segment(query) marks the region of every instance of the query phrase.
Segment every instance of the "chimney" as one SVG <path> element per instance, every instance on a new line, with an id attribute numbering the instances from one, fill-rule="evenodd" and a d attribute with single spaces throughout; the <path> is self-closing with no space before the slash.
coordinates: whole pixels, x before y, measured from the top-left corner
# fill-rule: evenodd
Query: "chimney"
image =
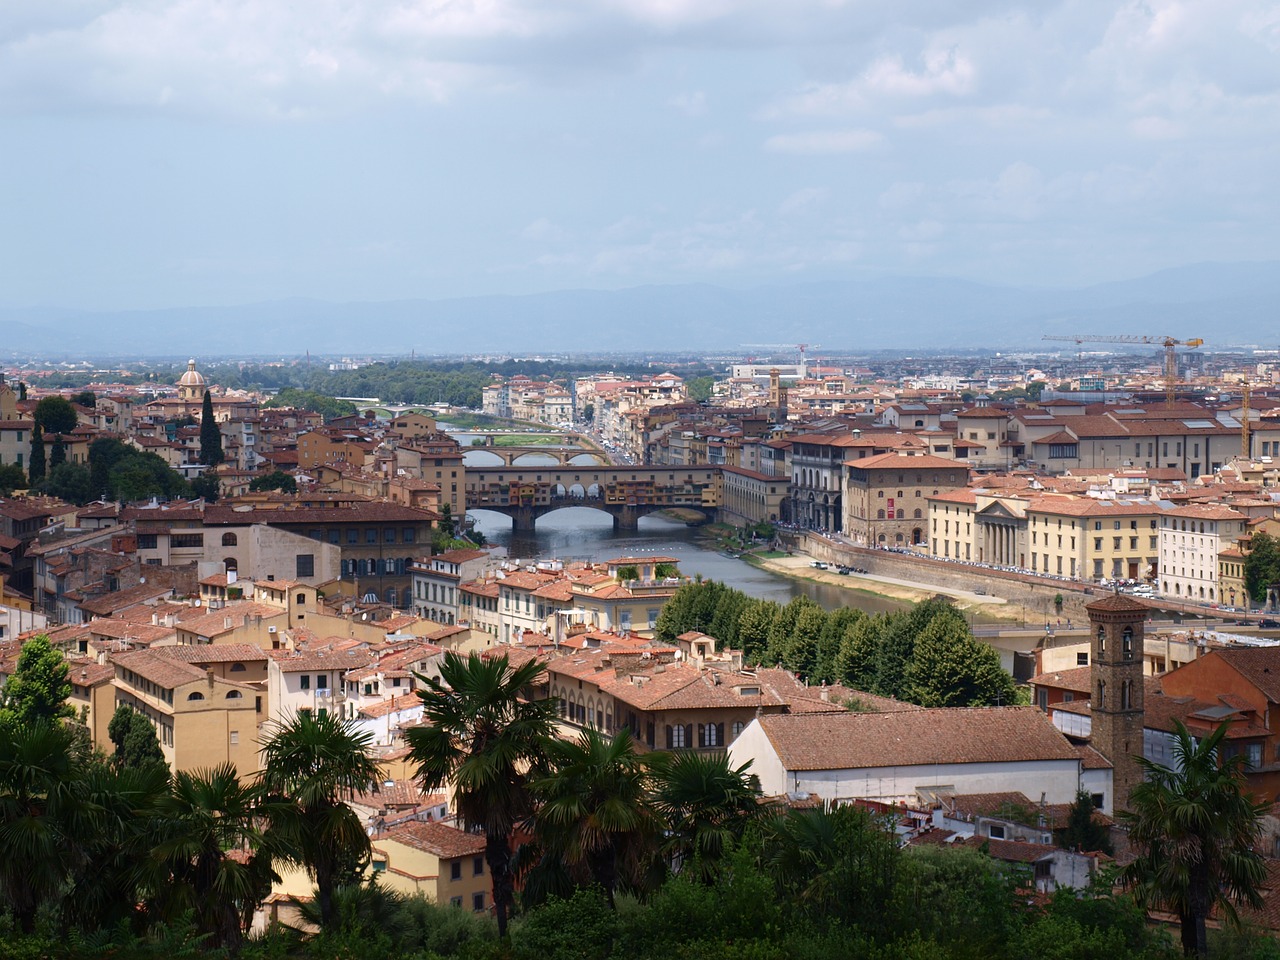
<path id="1" fill-rule="evenodd" d="M 214 668 L 210 667 L 206 671 L 206 678 L 208 686 L 212 688 L 214 686 L 215 678 Z"/>

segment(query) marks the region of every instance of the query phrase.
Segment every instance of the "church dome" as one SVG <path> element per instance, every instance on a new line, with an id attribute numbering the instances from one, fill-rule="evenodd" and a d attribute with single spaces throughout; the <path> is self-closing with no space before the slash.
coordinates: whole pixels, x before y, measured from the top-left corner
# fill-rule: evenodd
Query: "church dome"
<path id="1" fill-rule="evenodd" d="M 181 387 L 203 388 L 206 384 L 205 378 L 196 369 L 196 360 L 190 359 L 188 363 L 188 368 L 176 384 Z"/>

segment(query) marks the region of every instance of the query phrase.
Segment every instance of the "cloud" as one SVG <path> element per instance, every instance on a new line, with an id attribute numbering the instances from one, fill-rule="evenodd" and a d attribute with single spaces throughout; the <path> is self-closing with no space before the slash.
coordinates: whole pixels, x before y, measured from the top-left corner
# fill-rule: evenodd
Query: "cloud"
<path id="1" fill-rule="evenodd" d="M 765 141 L 766 150 L 777 153 L 805 155 L 825 155 L 863 152 L 877 146 L 884 139 L 877 131 L 861 129 L 850 129 L 801 132 L 775 135 Z"/>

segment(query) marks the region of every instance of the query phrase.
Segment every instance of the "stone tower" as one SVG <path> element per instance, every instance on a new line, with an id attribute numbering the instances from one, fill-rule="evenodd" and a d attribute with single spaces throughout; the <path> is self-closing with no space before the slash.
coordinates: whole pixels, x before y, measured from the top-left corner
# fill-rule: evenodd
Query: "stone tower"
<path id="1" fill-rule="evenodd" d="M 779 424 L 784 424 L 788 421 L 787 394 L 787 389 L 781 382 L 780 371 L 776 368 L 771 368 L 769 376 L 770 380 L 769 393 L 769 407 L 774 423 Z"/>
<path id="2" fill-rule="evenodd" d="M 1144 605 L 1130 597 L 1116 593 L 1087 605 L 1092 637 L 1091 745 L 1113 764 L 1113 806 L 1116 811 L 1127 809 L 1129 796 L 1133 788 L 1143 780 L 1143 773 L 1135 758 L 1143 755 L 1144 708 L 1143 653 L 1144 622 L 1148 612 Z"/>

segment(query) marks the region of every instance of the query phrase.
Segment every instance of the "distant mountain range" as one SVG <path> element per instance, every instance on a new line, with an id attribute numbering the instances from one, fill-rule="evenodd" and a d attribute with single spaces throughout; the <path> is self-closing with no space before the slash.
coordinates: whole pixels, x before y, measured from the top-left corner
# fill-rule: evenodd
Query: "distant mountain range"
<path id="1" fill-rule="evenodd" d="M 415 351 L 420 355 L 486 352 L 731 351 L 746 343 L 802 341 L 821 345 L 824 352 L 893 349 L 1045 349 L 1042 334 L 1115 333 L 1205 339 L 1207 349 L 1254 345 L 1280 347 L 1280 261 L 1237 263 L 1206 263 L 1166 270 L 1136 279 L 1077 288 L 1043 289 L 990 285 L 938 277 L 891 277 L 871 280 L 776 284 L 741 290 L 701 284 L 634 287 L 616 290 L 567 290 L 529 295 L 373 302 L 335 302 L 295 299 L 232 306 L 96 312 L 53 308 L 0 308 L 0 351 L 53 356 L 172 356 L 192 352 L 225 355 L 371 354 Z"/>

